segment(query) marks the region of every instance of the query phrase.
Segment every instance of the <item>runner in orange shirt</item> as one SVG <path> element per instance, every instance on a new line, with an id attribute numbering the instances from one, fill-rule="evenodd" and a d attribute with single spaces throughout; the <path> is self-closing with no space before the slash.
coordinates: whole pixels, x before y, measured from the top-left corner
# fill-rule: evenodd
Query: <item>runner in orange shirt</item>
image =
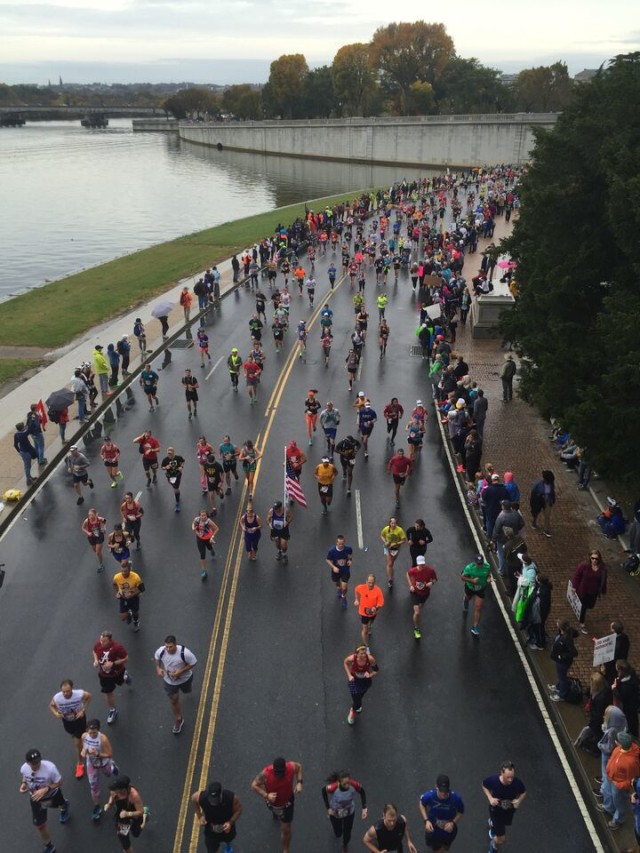
<path id="1" fill-rule="evenodd" d="M 302 296 L 303 292 L 303 288 L 304 282 L 306 275 L 304 268 L 299 265 L 294 271 L 294 277 L 297 283 L 299 290 L 299 295 Z"/>
<path id="2" fill-rule="evenodd" d="M 366 583 L 358 585 L 354 590 L 355 594 L 354 606 L 358 606 L 358 612 L 360 616 L 362 625 L 361 634 L 363 643 L 369 651 L 369 640 L 372 633 L 372 625 L 379 611 L 384 606 L 384 597 L 382 591 L 376 584 L 376 580 L 375 575 L 371 574 L 367 578 Z"/>

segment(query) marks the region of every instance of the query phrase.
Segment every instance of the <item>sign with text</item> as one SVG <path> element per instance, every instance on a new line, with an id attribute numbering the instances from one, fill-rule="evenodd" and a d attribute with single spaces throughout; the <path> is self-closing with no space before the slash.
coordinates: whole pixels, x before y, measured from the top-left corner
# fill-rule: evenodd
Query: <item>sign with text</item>
<path id="1" fill-rule="evenodd" d="M 567 591 L 567 600 L 572 610 L 575 615 L 576 619 L 580 619 L 581 608 L 582 608 L 581 602 L 577 594 L 570 581 L 569 580 Z"/>
<path id="2" fill-rule="evenodd" d="M 594 645 L 593 666 L 597 667 L 603 664 L 614 660 L 615 654 L 615 647 L 617 635 L 614 633 L 601 638 L 596 639 Z"/>

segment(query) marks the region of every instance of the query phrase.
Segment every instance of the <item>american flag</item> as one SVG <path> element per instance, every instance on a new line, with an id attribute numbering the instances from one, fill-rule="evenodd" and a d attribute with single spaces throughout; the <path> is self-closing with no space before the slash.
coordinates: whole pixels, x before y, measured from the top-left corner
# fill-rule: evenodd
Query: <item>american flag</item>
<path id="1" fill-rule="evenodd" d="M 290 499 L 295 501 L 305 508 L 308 506 L 304 493 L 298 480 L 288 475 L 285 478 L 285 487 L 287 494 Z"/>

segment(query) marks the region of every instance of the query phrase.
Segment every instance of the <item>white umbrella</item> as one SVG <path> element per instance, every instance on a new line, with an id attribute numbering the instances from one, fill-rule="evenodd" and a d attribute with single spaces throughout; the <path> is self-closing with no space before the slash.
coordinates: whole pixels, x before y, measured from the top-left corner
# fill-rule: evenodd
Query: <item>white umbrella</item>
<path id="1" fill-rule="evenodd" d="M 174 306 L 172 302 L 164 301 L 157 304 L 151 311 L 151 315 L 156 318 L 167 317 L 173 308 Z"/>

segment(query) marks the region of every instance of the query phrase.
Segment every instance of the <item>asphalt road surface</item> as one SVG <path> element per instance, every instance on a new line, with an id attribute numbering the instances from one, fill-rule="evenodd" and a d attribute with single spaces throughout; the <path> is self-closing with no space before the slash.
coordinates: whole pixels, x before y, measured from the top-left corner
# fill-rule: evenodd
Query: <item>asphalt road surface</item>
<path id="1" fill-rule="evenodd" d="M 487 850 L 487 805 L 480 786 L 509 757 L 530 792 L 509 833 L 508 848 L 522 852 L 594 849 L 495 601 L 489 594 L 478 641 L 462 611 L 459 571 L 475 554 L 431 412 L 421 459 L 402 496 L 398 519 L 405 528 L 421 515 L 435 537 L 427 555 L 440 577 L 423 616 L 423 640 L 415 642 L 404 574 L 410 563 L 407 549 L 398 558 L 396 587 L 376 622 L 372 646 L 381 668 L 354 728 L 346 724 L 350 700 L 341 662 L 359 640 L 359 620 L 351 599 L 347 612 L 340 609 L 323 557 L 340 532 L 354 548 L 352 586 L 373 570 L 386 591 L 380 530 L 394 511 L 393 485 L 384 468 L 389 455 L 381 409 L 395 395 L 409 412 L 418 398 L 430 399 L 424 361 L 413 353 L 416 304 L 406 272 L 397 287 L 390 283 L 387 316 L 392 330 L 386 359 L 380 361 L 374 333 L 366 347 L 358 386 L 349 394 L 344 360 L 354 317 L 348 278 L 332 295 L 335 341 L 329 367 L 323 367 L 317 319 L 310 327 L 307 364 L 290 355 L 297 318 L 311 316 L 307 300 L 292 292 L 291 328 L 282 354 L 276 355 L 269 328 L 264 335 L 267 360 L 257 406 L 250 407 L 244 384 L 233 394 L 224 362 L 232 345 L 248 353 L 253 294 L 243 289 L 227 300 L 209 326 L 213 362 L 201 370 L 196 349 L 174 349 L 172 365 L 160 373 L 160 408 L 151 415 L 138 387 L 134 403 L 111 432 L 121 450 L 125 482 L 112 491 L 99 457 L 100 440 L 87 446 L 96 487 L 79 508 L 65 470 L 55 471 L 24 516 L 0 544 L 0 561 L 7 564 L 7 578 L 0 595 L 2 776 L 2 850 L 11 853 L 40 849 L 26 799 L 18 794 L 19 768 L 28 747 L 37 747 L 62 770 L 73 819 L 63 827 L 52 814 L 53 838 L 60 853 L 119 850 L 111 819 L 93 825 L 88 783 L 75 780 L 72 742 L 46 708 L 63 677 L 94 693 L 89 712 L 102 720 L 122 772 L 129 773 L 151 811 L 151 821 L 134 849 L 168 853 L 195 850 L 198 840 L 187 795 L 211 778 L 239 794 L 244 806 L 234 849 L 246 853 L 280 850 L 277 825 L 249 786 L 254 775 L 279 755 L 304 763 L 304 792 L 297 797 L 292 849 L 311 853 L 338 850 L 319 794 L 330 771 L 346 766 L 367 788 L 371 820 L 356 824 L 352 849 L 362 849 L 360 838 L 390 800 L 407 816 L 420 851 L 424 849 L 417 799 L 444 771 L 467 804 L 455 850 Z M 264 453 L 255 491 L 255 508 L 264 521 L 271 502 L 282 496 L 284 444 L 295 437 L 310 457 L 302 478 L 310 508 L 295 507 L 289 565 L 278 563 L 266 532 L 255 564 L 247 561 L 237 527 L 245 494 L 239 484 L 218 513 L 220 532 L 208 582 L 202 583 L 190 522 L 202 505 L 194 445 L 201 432 L 216 446 L 228 431 L 236 445 L 251 437 Z M 355 431 L 352 403 L 358 389 L 366 391 L 378 413 L 368 464 L 358 457 L 351 499 L 338 478 L 330 514 L 323 517 L 312 472 L 325 448 L 319 432 L 313 447 L 307 448 L 303 404 L 308 388 L 317 388 L 322 404 L 331 398 L 343 415 L 337 439 Z M 143 492 L 143 549 L 132 558 L 146 585 L 139 634 L 120 624 L 110 584 L 117 562 L 105 554 L 106 572 L 102 575 L 79 527 L 91 505 L 113 525 L 124 488 Z M 181 736 L 172 736 L 170 707 L 152 663 L 152 653 L 171 632 L 198 655 L 194 693 L 183 701 L 186 723 Z M 119 719 L 109 728 L 90 649 L 105 626 L 128 648 L 133 685 L 118 689 Z M 134 438 L 147 427 L 186 458 L 181 515 L 175 513 L 172 492 L 164 477 L 147 490 Z M 185 366 L 191 366 L 201 384 L 198 419 L 188 420 L 180 379 Z M 326 257 L 317 263 L 317 309 L 328 292 Z M 369 271 L 366 296 L 373 329 L 377 328 L 374 273 Z M 357 498 L 361 506 L 361 538 L 358 534 Z"/>

